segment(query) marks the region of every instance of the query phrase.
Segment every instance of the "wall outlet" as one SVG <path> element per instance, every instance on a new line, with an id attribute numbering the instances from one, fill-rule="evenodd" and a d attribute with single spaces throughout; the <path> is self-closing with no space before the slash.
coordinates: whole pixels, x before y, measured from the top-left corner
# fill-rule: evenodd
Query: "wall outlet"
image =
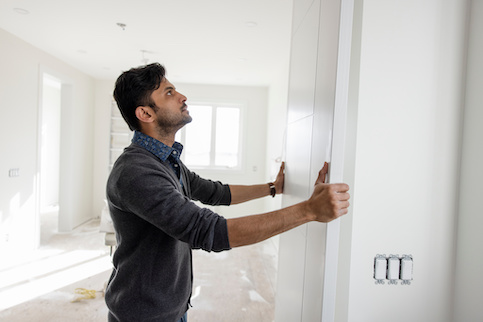
<path id="1" fill-rule="evenodd" d="M 11 168 L 13 169 L 9 169 L 9 177 L 18 177 L 20 175 L 19 168 Z"/>

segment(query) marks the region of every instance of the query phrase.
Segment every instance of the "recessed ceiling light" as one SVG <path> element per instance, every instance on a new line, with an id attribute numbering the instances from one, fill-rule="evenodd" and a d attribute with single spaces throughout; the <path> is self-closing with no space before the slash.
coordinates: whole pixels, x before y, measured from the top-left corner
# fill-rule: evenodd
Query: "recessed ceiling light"
<path id="1" fill-rule="evenodd" d="M 251 21 L 247 22 L 246 21 L 246 26 L 249 27 L 256 27 L 258 25 L 257 22 Z"/>
<path id="2" fill-rule="evenodd" d="M 14 8 L 13 10 L 17 13 L 19 14 L 26 15 L 30 13 L 28 10 L 21 8 Z"/>

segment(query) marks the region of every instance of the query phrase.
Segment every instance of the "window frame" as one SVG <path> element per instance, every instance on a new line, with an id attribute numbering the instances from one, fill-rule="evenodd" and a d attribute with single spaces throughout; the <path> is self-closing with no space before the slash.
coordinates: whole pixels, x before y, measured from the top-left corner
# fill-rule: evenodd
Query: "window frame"
<path id="1" fill-rule="evenodd" d="M 245 160 L 244 153 L 245 118 L 247 103 L 240 101 L 227 101 L 205 100 L 190 100 L 187 104 L 189 110 L 197 105 L 202 106 L 212 106 L 212 112 L 211 140 L 210 144 L 211 148 L 210 153 L 210 162 L 208 166 L 196 165 L 186 165 L 191 169 L 196 170 L 222 172 L 243 172 Z M 239 114 L 238 145 L 238 158 L 236 167 L 220 166 L 215 166 L 216 144 L 216 123 L 217 109 L 220 108 L 239 108 Z M 184 151 L 190 148 L 185 145 L 186 141 L 186 128 L 190 124 L 186 124 L 178 133 L 177 139 L 184 147 Z M 181 156 L 181 160 L 185 163 L 185 151 Z"/>

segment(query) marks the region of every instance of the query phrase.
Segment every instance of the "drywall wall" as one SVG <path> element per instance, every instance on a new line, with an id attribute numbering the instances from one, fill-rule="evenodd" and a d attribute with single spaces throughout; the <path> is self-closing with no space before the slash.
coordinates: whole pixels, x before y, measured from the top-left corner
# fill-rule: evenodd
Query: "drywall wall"
<path id="1" fill-rule="evenodd" d="M 455 305 L 453 321 L 483 321 L 483 308 L 481 301 L 483 297 L 483 278 L 481 273 L 483 269 L 483 221 L 481 202 L 483 195 L 483 147 L 482 143 L 483 133 L 483 94 L 481 86 L 483 82 L 483 0 L 472 1 L 469 10 L 469 34 L 465 105 L 462 153 L 460 197 L 458 219 L 456 271 L 454 301 Z"/>
<path id="2" fill-rule="evenodd" d="M 1 251 L 31 249 L 37 246 L 39 238 L 39 226 L 37 210 L 38 180 L 38 119 L 41 70 L 63 80 L 69 97 L 68 102 L 63 102 L 62 112 L 61 141 L 60 216 L 59 229 L 67 231 L 92 217 L 91 201 L 92 197 L 92 161 L 94 86 L 91 78 L 3 30 L 0 30 L 0 68 L 2 72 L 0 77 L 1 107 L 3 124 L 0 129 L 2 157 L 0 159 L 0 216 L 1 220 L 0 243 Z M 20 176 L 16 177 L 8 177 L 11 168 L 18 168 Z"/>
<path id="3" fill-rule="evenodd" d="M 100 218 L 102 210 L 106 204 L 104 200 L 106 199 L 106 185 L 109 172 L 110 145 L 111 107 L 115 80 L 96 80 L 95 87 L 95 112 L 94 131 L 96 139 L 94 143 L 94 150 L 93 154 L 94 158 L 93 171 L 93 186 L 92 191 L 93 213 Z"/>
<path id="4" fill-rule="evenodd" d="M 464 98 L 464 80 L 466 47 L 465 38 L 466 2 L 454 0 L 442 1 L 413 1 L 397 2 L 357 0 L 355 5 L 353 51 L 348 131 L 347 164 L 353 166 L 343 174 L 352 187 L 351 213 L 341 220 L 341 247 L 339 264 L 338 305 L 336 321 L 362 322 L 393 321 L 452 321 L 453 284 L 455 249 L 455 225 L 457 217 L 461 120 Z M 376 254 L 411 254 L 415 260 L 412 285 L 376 285 L 373 276 L 373 261 Z M 343 239 L 350 237 L 350 243 Z"/>

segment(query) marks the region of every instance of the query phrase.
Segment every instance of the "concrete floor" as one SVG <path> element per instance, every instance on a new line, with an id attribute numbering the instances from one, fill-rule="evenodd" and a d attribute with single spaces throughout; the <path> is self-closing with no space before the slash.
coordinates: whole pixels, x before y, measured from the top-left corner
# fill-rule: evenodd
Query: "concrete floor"
<path id="1" fill-rule="evenodd" d="M 99 233 L 99 221 L 91 221 L 67 234 L 56 233 L 56 215 L 53 213 L 44 217 L 42 228 L 42 246 L 31 254 L 25 254 L 0 266 L 0 314 L 0 321 L 18 322 L 31 321 L 65 322 L 84 321 L 94 322 L 107 321 L 107 310 L 103 297 L 103 290 L 111 271 L 109 249 L 104 243 L 104 234 Z M 220 253 L 209 253 L 198 250 L 193 252 L 194 266 L 194 282 L 192 302 L 193 307 L 188 312 L 189 322 L 246 321 L 269 322 L 274 321 L 274 311 L 277 257 L 277 238 L 254 245 L 243 247 Z M 82 299 L 82 295 L 76 293 L 77 288 L 97 291 L 94 299 Z"/>

